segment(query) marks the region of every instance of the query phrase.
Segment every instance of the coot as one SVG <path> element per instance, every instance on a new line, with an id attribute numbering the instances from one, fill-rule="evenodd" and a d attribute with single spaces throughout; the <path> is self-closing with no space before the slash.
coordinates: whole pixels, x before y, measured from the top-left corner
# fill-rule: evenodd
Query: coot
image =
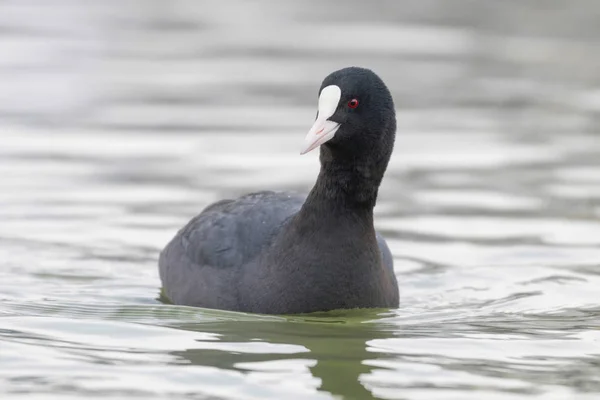
<path id="1" fill-rule="evenodd" d="M 159 267 L 164 293 L 172 303 L 218 309 L 269 314 L 286 314 L 357 308 L 390 308 L 399 306 L 399 291 L 393 269 L 393 260 L 386 242 L 373 228 L 373 212 L 380 184 L 392 152 L 396 128 L 394 104 L 388 88 L 376 74 L 365 68 L 349 67 L 334 72 L 325 78 L 319 91 L 317 117 L 305 140 L 301 155 L 320 146 L 320 172 L 314 186 L 307 197 L 285 192 L 267 191 L 249 194 L 234 200 L 223 200 L 209 206 L 182 228 L 160 254 Z"/>

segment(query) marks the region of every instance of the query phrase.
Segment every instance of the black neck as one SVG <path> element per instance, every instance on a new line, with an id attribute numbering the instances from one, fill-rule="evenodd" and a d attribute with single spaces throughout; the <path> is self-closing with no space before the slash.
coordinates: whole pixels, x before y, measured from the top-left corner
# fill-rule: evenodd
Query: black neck
<path id="1" fill-rule="evenodd" d="M 381 181 L 383 173 L 377 165 L 356 158 L 348 159 L 339 154 L 334 154 L 335 150 L 322 146 L 321 153 L 321 169 L 316 183 L 310 193 L 300 213 L 307 217 L 321 214 L 336 215 L 342 213 L 365 217 L 371 222 L 373 219 L 373 209 L 376 203 L 379 185 Z"/>

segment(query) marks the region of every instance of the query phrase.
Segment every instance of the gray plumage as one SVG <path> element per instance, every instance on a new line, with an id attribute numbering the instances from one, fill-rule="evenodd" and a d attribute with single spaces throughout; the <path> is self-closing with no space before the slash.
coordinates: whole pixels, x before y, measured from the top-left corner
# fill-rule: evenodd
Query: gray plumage
<path id="1" fill-rule="evenodd" d="M 352 265 L 326 265 L 317 259 L 317 267 L 311 266 L 302 271 L 293 268 L 300 281 L 285 281 L 293 287 L 287 288 L 273 281 L 280 275 L 261 272 L 261 262 L 266 258 L 261 252 L 268 251 L 273 240 L 282 229 L 298 213 L 306 197 L 292 193 L 263 191 L 246 195 L 236 200 L 224 200 L 209 206 L 177 233 L 174 238 L 160 254 L 160 275 L 166 295 L 173 303 L 209 308 L 266 313 L 287 313 L 361 307 L 355 295 L 348 297 L 343 295 L 348 290 L 340 279 Z M 395 286 L 396 280 L 394 275 L 392 255 L 383 237 L 376 233 L 376 238 L 386 278 Z M 387 302 L 383 301 L 377 305 L 383 307 L 397 306 L 397 287 L 393 287 L 394 296 Z M 353 242 L 348 241 L 330 249 L 334 257 L 344 260 L 335 254 Z M 283 302 L 293 293 L 297 293 L 296 306 Z M 323 290 L 329 301 L 321 302 L 319 294 L 310 292 Z M 367 282 L 360 281 L 355 289 L 360 293 Z M 319 301 L 321 305 L 313 309 L 303 309 L 308 305 Z M 327 276 L 326 285 L 320 285 L 314 281 Z M 253 297 L 260 297 L 262 301 L 259 307 Z M 312 302 L 305 296 L 312 296 Z"/>

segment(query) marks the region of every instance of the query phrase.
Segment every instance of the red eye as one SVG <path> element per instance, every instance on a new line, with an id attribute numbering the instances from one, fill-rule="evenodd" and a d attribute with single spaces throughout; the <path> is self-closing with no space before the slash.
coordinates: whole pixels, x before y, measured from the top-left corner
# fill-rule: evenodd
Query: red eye
<path id="1" fill-rule="evenodd" d="M 353 109 L 357 108 L 359 104 L 359 101 L 357 99 L 353 99 L 348 102 L 348 107 L 352 108 Z"/>

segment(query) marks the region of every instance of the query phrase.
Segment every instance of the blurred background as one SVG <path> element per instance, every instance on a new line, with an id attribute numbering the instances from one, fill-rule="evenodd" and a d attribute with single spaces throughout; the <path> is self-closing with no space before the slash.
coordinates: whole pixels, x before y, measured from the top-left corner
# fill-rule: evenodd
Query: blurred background
<path id="1" fill-rule="evenodd" d="M 3 399 L 131 398 L 206 399 L 519 399 L 596 399 L 600 392 L 600 87 L 600 3 L 592 0 L 563 0 L 265 1 L 152 1 L 0 0 L 0 394 Z M 297 155 L 315 114 L 318 87 L 328 73 L 351 64 L 374 69 L 391 88 L 397 108 L 398 130 L 395 151 L 380 192 L 375 221 L 391 246 L 402 294 L 399 310 L 340 312 L 301 317 L 264 317 L 160 304 L 156 259 L 159 251 L 182 225 L 212 201 L 262 189 L 309 191 L 319 169 L 317 154 Z"/>

